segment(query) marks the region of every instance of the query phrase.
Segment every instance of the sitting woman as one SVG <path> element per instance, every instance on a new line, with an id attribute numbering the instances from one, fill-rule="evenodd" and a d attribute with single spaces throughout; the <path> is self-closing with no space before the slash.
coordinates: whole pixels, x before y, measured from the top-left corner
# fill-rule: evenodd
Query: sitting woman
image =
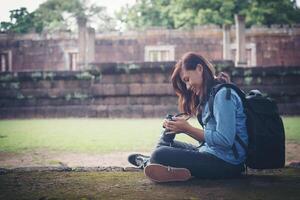
<path id="1" fill-rule="evenodd" d="M 224 75 L 216 78 L 214 67 L 203 57 L 196 53 L 190 52 L 185 54 L 182 58 L 175 66 L 172 76 L 172 83 L 178 97 L 179 110 L 191 116 L 197 116 L 199 122 L 204 125 L 202 129 L 191 126 L 184 117 L 173 117 L 172 120 L 164 120 L 163 125 L 167 131 L 164 131 L 156 148 L 150 157 L 139 154 L 133 154 L 128 157 L 129 162 L 144 169 L 144 172 L 147 177 L 156 182 L 183 181 L 190 179 L 193 176 L 197 178 L 231 178 L 239 176 L 244 170 L 244 164 L 246 157 L 246 153 L 244 149 L 236 139 L 236 134 L 247 145 L 248 141 L 246 126 L 246 117 L 241 99 L 233 89 L 221 88 L 216 94 L 213 103 L 213 115 L 209 115 L 208 100 L 211 93 L 211 89 L 218 84 L 228 82 L 228 76 Z M 204 144 L 198 147 L 190 144 L 174 140 L 176 134 L 183 133 Z M 231 90 L 229 94 L 227 90 Z"/>

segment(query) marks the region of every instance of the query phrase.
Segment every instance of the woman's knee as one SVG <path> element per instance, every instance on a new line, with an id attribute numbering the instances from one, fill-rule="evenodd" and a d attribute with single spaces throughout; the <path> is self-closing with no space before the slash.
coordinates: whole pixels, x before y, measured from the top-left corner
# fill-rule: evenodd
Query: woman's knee
<path id="1" fill-rule="evenodd" d="M 172 150 L 172 148 L 170 148 L 172 147 L 162 146 L 154 150 L 150 158 L 150 162 L 153 163 L 163 164 L 165 160 L 166 161 L 168 157 L 168 156 Z"/>

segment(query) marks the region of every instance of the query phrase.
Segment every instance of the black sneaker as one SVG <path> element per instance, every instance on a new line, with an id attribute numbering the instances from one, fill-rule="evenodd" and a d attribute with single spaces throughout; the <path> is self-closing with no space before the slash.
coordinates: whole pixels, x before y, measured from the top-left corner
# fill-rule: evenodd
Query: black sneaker
<path id="1" fill-rule="evenodd" d="M 137 167 L 141 169 L 145 169 L 144 168 L 150 159 L 150 156 L 146 156 L 141 154 L 132 154 L 128 156 L 128 162 Z"/>

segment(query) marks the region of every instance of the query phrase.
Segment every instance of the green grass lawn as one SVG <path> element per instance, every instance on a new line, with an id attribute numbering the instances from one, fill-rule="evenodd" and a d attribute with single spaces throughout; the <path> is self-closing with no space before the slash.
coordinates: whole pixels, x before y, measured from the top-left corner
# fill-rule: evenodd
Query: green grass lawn
<path id="1" fill-rule="evenodd" d="M 62 151 L 81 152 L 92 152 L 97 153 L 119 151 L 149 151 L 153 148 L 159 137 L 162 129 L 161 125 L 162 119 L 34 119 L 30 120 L 4 120 L 0 121 L 0 152 L 15 152 L 30 151 L 36 149 L 45 149 Z M 286 133 L 286 138 L 300 143 L 300 117 L 284 117 L 284 121 Z M 179 134 L 177 139 L 190 142 L 196 144 L 198 143 L 183 134 Z M 191 119 L 191 123 L 198 126 L 196 120 Z"/>

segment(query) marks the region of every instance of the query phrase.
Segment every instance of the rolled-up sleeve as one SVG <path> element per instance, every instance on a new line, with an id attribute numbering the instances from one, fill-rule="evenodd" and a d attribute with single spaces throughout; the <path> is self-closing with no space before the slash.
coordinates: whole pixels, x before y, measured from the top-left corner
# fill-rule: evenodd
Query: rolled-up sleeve
<path id="1" fill-rule="evenodd" d="M 222 88 L 215 96 L 213 108 L 213 112 L 216 124 L 215 129 L 204 129 L 204 138 L 206 143 L 210 146 L 218 146 L 226 149 L 231 148 L 234 142 L 235 135 L 236 131 L 236 104 L 233 97 L 232 92 L 234 91 L 231 91 L 231 97 L 230 99 L 226 99 L 226 92 L 227 94 L 226 88 Z"/>

